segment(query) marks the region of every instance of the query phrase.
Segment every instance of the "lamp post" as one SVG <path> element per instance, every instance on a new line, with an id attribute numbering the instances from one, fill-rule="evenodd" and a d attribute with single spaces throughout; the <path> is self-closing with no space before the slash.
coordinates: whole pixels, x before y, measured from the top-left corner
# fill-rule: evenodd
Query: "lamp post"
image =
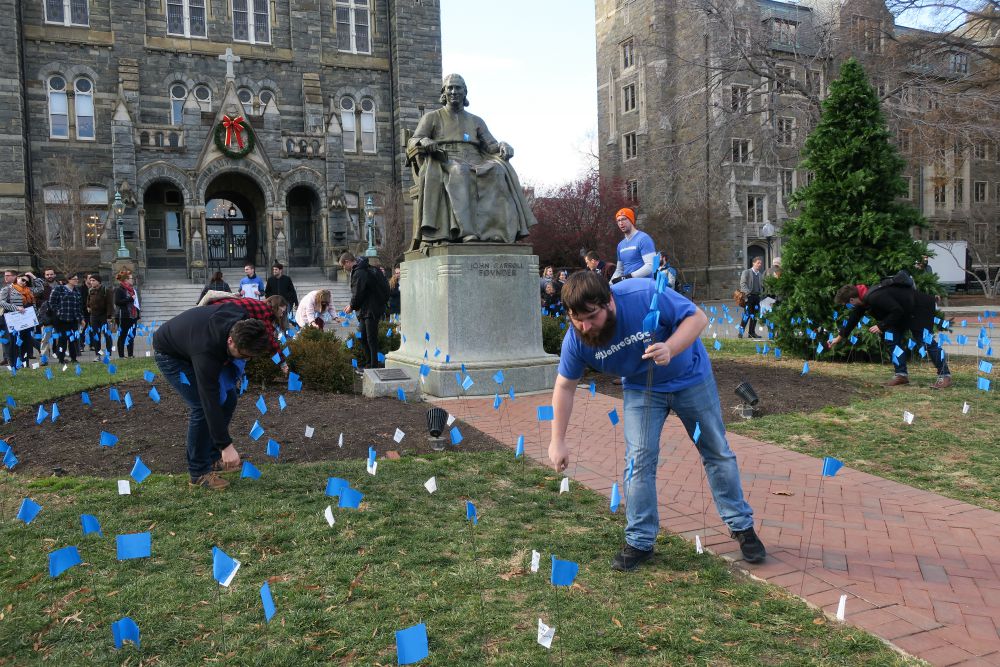
<path id="1" fill-rule="evenodd" d="M 129 251 L 125 245 L 123 223 L 122 217 L 125 210 L 125 205 L 122 199 L 120 192 L 116 190 L 113 206 L 113 209 L 116 215 L 116 223 L 119 240 L 119 247 L 116 254 L 118 259 L 128 259 L 130 256 Z"/>
<path id="2" fill-rule="evenodd" d="M 761 228 L 761 232 L 765 237 L 767 245 L 767 256 L 766 263 L 769 268 L 771 264 L 772 242 L 772 239 L 775 233 L 775 227 L 770 222 L 766 222 Z"/>
<path id="3" fill-rule="evenodd" d="M 366 257 L 377 257 L 377 250 L 375 246 L 375 210 L 373 196 L 367 195 L 365 202 L 366 232 L 368 243 L 368 247 L 365 252 Z"/>

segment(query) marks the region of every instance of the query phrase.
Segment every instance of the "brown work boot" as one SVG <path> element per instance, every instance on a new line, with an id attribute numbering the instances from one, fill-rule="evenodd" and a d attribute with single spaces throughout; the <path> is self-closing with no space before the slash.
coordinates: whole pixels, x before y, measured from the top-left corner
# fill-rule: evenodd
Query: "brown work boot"
<path id="1" fill-rule="evenodd" d="M 893 379 L 883 384 L 883 386 L 887 387 L 891 387 L 905 385 L 909 384 L 909 380 L 907 376 L 897 375 L 893 377 Z"/>
<path id="2" fill-rule="evenodd" d="M 952 381 L 950 376 L 941 376 L 929 387 L 932 389 L 944 389 L 952 387 Z"/>
<path id="3" fill-rule="evenodd" d="M 229 482 L 222 478 L 216 472 L 209 472 L 189 482 L 189 485 L 193 487 L 202 487 L 210 490 L 217 491 L 223 490 L 229 486 Z"/>

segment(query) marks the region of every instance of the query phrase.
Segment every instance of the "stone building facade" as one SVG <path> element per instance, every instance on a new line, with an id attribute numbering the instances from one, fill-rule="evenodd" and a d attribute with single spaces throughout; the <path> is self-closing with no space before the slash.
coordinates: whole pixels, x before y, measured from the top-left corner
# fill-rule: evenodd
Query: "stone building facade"
<path id="1" fill-rule="evenodd" d="M 810 175 L 799 167 L 802 144 L 819 119 L 821 103 L 844 58 L 855 57 L 864 65 L 883 99 L 883 108 L 902 156 L 907 160 L 908 197 L 930 222 L 929 231 L 913 230 L 928 240 L 968 239 L 986 262 L 1000 263 L 1000 106 L 978 111 L 956 91 L 983 90 L 991 75 L 982 59 L 943 46 L 934 35 L 897 26 L 882 0 L 803 0 L 797 4 L 769 0 L 734 0 L 722 3 L 709 0 L 596 0 L 599 159 L 602 177 L 620 182 L 637 207 L 640 223 L 681 268 L 686 282 L 694 283 L 698 298 L 728 297 L 737 284 L 739 271 L 760 255 L 768 262 L 780 254 L 782 223 L 793 214 L 787 199 Z M 995 74 L 991 91 L 978 99 L 998 101 Z"/>
<path id="2" fill-rule="evenodd" d="M 365 244 L 365 205 L 371 201 L 377 225 L 383 224 L 382 206 L 410 185 L 402 148 L 405 130 L 413 128 L 424 111 L 437 104 L 441 72 L 439 0 L 0 0 L 0 12 L 13 19 L 13 39 L 0 40 L 0 235 L 0 263 L 23 267 L 42 262 L 47 247 L 74 247 L 91 258 L 89 266 L 111 266 L 120 248 L 117 218 L 112 211 L 116 191 L 126 204 L 120 227 L 130 261 L 141 273 L 150 269 L 183 269 L 192 280 L 202 280 L 210 268 L 279 261 L 294 266 L 334 267 L 340 250 Z M 254 140 L 254 148 L 241 158 L 215 138 L 226 135 L 225 123 L 241 116 L 248 127 L 235 139 Z M 73 229 L 59 228 L 60 217 L 73 219 Z"/>

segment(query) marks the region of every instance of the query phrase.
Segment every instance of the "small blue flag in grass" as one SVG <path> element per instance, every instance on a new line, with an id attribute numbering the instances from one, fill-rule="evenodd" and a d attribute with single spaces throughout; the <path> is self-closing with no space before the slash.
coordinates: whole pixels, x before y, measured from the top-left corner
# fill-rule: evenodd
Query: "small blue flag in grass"
<path id="1" fill-rule="evenodd" d="M 350 488 L 349 482 L 344 479 L 333 477 L 327 479 L 327 487 L 326 485 L 325 495 L 332 497 L 337 497 L 346 488 Z"/>
<path id="2" fill-rule="evenodd" d="M 395 632 L 397 653 L 397 661 L 399 665 L 407 665 L 416 663 L 428 657 L 429 653 L 427 632 L 425 623 L 420 624 Z"/>
<path id="3" fill-rule="evenodd" d="M 722 344 L 717 338 L 714 342 L 713 346 L 715 350 L 721 350 L 722 348 Z"/>
<path id="4" fill-rule="evenodd" d="M 347 339 L 346 343 L 345 344 L 348 349 L 353 349 L 354 344 L 354 340 L 352 339 Z"/>
<path id="5" fill-rule="evenodd" d="M 80 519 L 83 535 L 87 535 L 96 532 L 99 536 L 104 537 L 98 520 L 94 515 L 86 514 L 81 514 Z"/>
<path id="6" fill-rule="evenodd" d="M 266 622 L 270 622 L 276 610 L 269 585 L 269 583 L 265 581 L 260 590 L 260 595 L 262 602 Z"/>
<path id="7" fill-rule="evenodd" d="M 42 509 L 42 507 L 30 498 L 24 498 L 19 509 L 16 519 L 25 523 L 26 525 L 31 523 Z"/>
<path id="8" fill-rule="evenodd" d="M 832 457 L 824 457 L 822 471 L 822 476 L 829 476 L 833 478 L 843 465 L 842 462 Z"/>
<path id="9" fill-rule="evenodd" d="M 519 435 L 516 446 L 515 458 L 521 458 L 524 454 L 524 435 Z"/>
<path id="10" fill-rule="evenodd" d="M 283 411 L 286 409 L 287 405 L 286 399 L 283 395 L 279 395 L 279 397 L 278 401 L 280 410 Z"/>
<path id="11" fill-rule="evenodd" d="M 49 413 L 45 409 L 43 405 L 39 405 L 37 414 L 36 419 L 36 424 L 41 425 L 49 415 Z"/>
<path id="12" fill-rule="evenodd" d="M 536 410 L 537 419 L 539 422 L 544 421 L 552 421 L 554 418 L 553 406 L 549 405 L 542 406 L 538 406 Z"/>
<path id="13" fill-rule="evenodd" d="M 620 505 L 621 498 L 619 488 L 618 482 L 614 482 L 611 493 L 610 502 L 610 509 L 612 513 L 616 513 Z"/>
<path id="14" fill-rule="evenodd" d="M 53 378 L 53 374 L 51 368 L 46 368 L 45 372 L 45 376 L 47 380 L 52 380 Z"/>
<path id="15" fill-rule="evenodd" d="M 152 387 L 148 394 L 151 400 L 155 403 L 159 403 L 161 399 L 158 391 L 156 387 Z"/>
<path id="16" fill-rule="evenodd" d="M 282 361 L 282 359 L 280 353 L 275 353 L 271 358 L 272 362 L 276 365 L 280 365 Z"/>
<path id="17" fill-rule="evenodd" d="M 303 384 L 302 384 L 300 376 L 294 372 L 290 372 L 288 378 L 288 391 L 294 392 L 301 391 Z M 356 368 L 356 358 L 351 360 L 355 363 L 353 364 Z"/>
<path id="18" fill-rule="evenodd" d="M 979 365 L 979 371 L 986 374 L 990 374 L 992 372 L 993 364 L 985 360 L 980 360 Z"/>
<path id="19" fill-rule="evenodd" d="M 451 440 L 453 445 L 458 445 L 464 439 L 462 435 L 457 426 L 453 426 L 450 432 Z"/>
<path id="20" fill-rule="evenodd" d="M 146 558 L 151 556 L 151 532 L 137 533 L 120 535 L 116 536 L 117 558 L 120 561 L 141 558 Z"/>
<path id="21" fill-rule="evenodd" d="M 117 367 L 113 364 L 109 363 L 107 367 L 108 373 L 112 375 L 116 374 L 117 372 Z"/>
<path id="22" fill-rule="evenodd" d="M 136 623 L 130 617 L 124 617 L 112 623 L 112 630 L 113 638 L 116 650 L 120 650 L 126 641 L 130 641 L 135 645 L 137 649 L 141 648 L 140 641 L 140 632 Z"/>
<path id="23" fill-rule="evenodd" d="M 15 455 L 12 449 L 8 449 L 4 454 L 2 462 L 5 467 L 9 470 L 11 470 L 18 464 L 19 460 Z"/>
<path id="24" fill-rule="evenodd" d="M 266 414 L 267 408 L 266 402 L 263 396 L 264 395 L 260 395 L 255 404 L 256 407 L 261 414 Z"/>
<path id="25" fill-rule="evenodd" d="M 146 466 L 139 456 L 136 455 L 134 465 L 130 474 L 137 484 L 141 484 L 151 473 L 150 469 Z"/>
<path id="26" fill-rule="evenodd" d="M 68 546 L 49 553 L 49 574 L 51 578 L 56 578 L 71 567 L 78 565 L 82 562 L 77 547 L 73 546 Z"/>
<path id="27" fill-rule="evenodd" d="M 144 379 L 148 382 L 152 383 L 155 379 L 155 375 L 152 371 L 148 370 L 146 370 L 143 375 Z"/>
<path id="28" fill-rule="evenodd" d="M 398 389 L 397 387 L 397 396 L 398 400 L 405 402 L 406 402 L 406 395 L 404 391 L 400 386 Z"/>
<path id="29" fill-rule="evenodd" d="M 577 575 L 579 568 L 579 564 L 574 562 L 561 560 L 553 555 L 552 558 L 551 583 L 555 586 L 571 586 Z"/>
<path id="30" fill-rule="evenodd" d="M 12 408 L 16 408 L 17 406 L 15 399 L 10 395 L 7 395 L 5 400 L 7 405 Z"/>
<path id="31" fill-rule="evenodd" d="M 261 473 L 250 461 L 244 461 L 242 465 L 241 478 L 246 478 L 254 480 L 260 479 Z"/>
<path id="32" fill-rule="evenodd" d="M 474 525 L 478 525 L 478 517 L 477 510 L 474 504 L 470 501 L 466 501 L 466 519 L 472 521 Z"/>
<path id="33" fill-rule="evenodd" d="M 134 403 L 132 398 L 130 392 L 126 392 L 124 399 L 124 403 L 126 410 L 130 410 L 133 407 Z"/>
<path id="34" fill-rule="evenodd" d="M 887 342 L 893 342 L 894 340 L 894 336 L 893 332 L 889 331 L 885 331 L 887 332 L 884 332 L 884 337 Z"/>
<path id="35" fill-rule="evenodd" d="M 809 366 L 807 360 L 803 365 L 802 372 L 801 370 L 801 375 L 806 375 L 809 371 Z"/>
<path id="36" fill-rule="evenodd" d="M 983 377 L 979 377 L 977 383 L 977 389 L 982 391 L 989 392 L 991 384 L 991 380 Z"/>
<path id="37" fill-rule="evenodd" d="M 4 422 L 5 424 L 10 422 L 12 418 L 12 416 L 10 412 L 10 408 L 4 407 L 3 410 L 3 414 Z"/>
<path id="38" fill-rule="evenodd" d="M 241 564 L 216 546 L 212 547 L 212 565 L 213 577 L 220 585 L 228 587 L 239 568 Z"/>
<path id="39" fill-rule="evenodd" d="M 82 369 L 80 365 L 76 363 L 75 367 L 75 371 L 74 371 L 77 376 L 81 376 L 82 374 Z"/>
<path id="40" fill-rule="evenodd" d="M 100 435 L 100 446 L 107 447 L 113 447 L 117 444 L 119 440 L 117 436 L 106 431 L 102 431 Z"/>
<path id="41" fill-rule="evenodd" d="M 347 508 L 358 509 L 363 498 L 364 494 L 357 490 L 347 486 L 340 491 L 338 507 L 343 508 Z"/>
<path id="42" fill-rule="evenodd" d="M 51 409 L 51 420 L 54 424 L 57 420 L 60 415 L 60 411 L 56 403 L 53 403 Z"/>
<path id="43" fill-rule="evenodd" d="M 620 420 L 620 418 L 616 408 L 613 408 L 608 414 L 609 419 L 612 425 L 616 427 Z"/>

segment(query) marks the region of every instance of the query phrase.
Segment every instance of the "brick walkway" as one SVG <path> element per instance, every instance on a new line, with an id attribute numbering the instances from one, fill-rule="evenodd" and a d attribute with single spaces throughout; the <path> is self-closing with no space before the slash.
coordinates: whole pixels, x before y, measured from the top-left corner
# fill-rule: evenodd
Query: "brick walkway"
<path id="1" fill-rule="evenodd" d="M 880 636 L 903 650 L 936 665 L 1000 665 L 1000 514 L 847 468 L 832 478 L 821 478 L 821 460 L 733 434 L 728 438 L 739 459 L 745 493 L 754 510 L 757 529 L 769 552 L 768 560 L 757 566 L 745 564 L 719 518 L 706 485 L 700 459 L 678 420 L 671 416 L 664 430 L 658 479 L 662 528 L 693 541 L 698 533 L 707 549 L 732 560 L 756 577 L 787 589 L 827 612 L 835 613 L 841 594 L 847 594 L 846 621 Z M 616 474 L 621 474 L 624 445 L 620 423 L 614 430 L 606 414 L 614 407 L 622 414 L 621 400 L 579 389 L 567 439 L 571 450 L 570 477 L 609 497 Z M 549 423 L 537 424 L 536 406 L 550 403 L 550 394 L 544 393 L 505 402 L 499 413 L 492 409 L 492 399 L 463 399 L 438 403 L 452 414 L 513 448 L 518 435 L 524 434 L 526 454 L 547 464 Z"/>

